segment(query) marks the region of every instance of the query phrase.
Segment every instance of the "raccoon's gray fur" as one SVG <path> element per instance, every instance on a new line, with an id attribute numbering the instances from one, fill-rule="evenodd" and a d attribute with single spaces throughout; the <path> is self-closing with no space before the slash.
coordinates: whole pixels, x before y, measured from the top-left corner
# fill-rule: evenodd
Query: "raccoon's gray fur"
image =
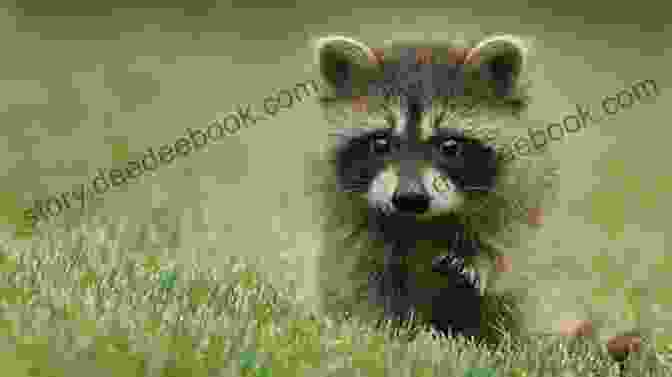
<path id="1" fill-rule="evenodd" d="M 508 143 L 501 120 L 515 123 L 528 101 L 522 79 L 527 53 L 523 40 L 510 36 L 493 36 L 473 44 L 393 42 L 376 52 L 362 43 L 346 37 L 332 36 L 317 40 L 315 48 L 318 68 L 326 85 L 321 101 L 328 120 L 339 128 L 332 131 L 336 144 L 329 149 L 328 158 L 317 161 L 310 174 L 318 178 L 322 203 L 318 210 L 324 219 L 325 238 L 318 274 L 324 309 L 328 312 L 347 311 L 360 315 L 404 320 L 419 319 L 441 331 L 491 339 L 498 325 L 513 333 L 519 325 L 519 314 L 515 311 L 516 296 L 492 295 L 482 280 L 489 261 L 502 253 L 502 248 L 513 248 L 520 228 L 519 207 L 539 206 L 547 187 L 536 163 L 545 160 L 541 153 L 517 160 L 505 152 Z M 474 134 L 474 125 L 494 132 L 486 138 Z M 431 64 L 416 64 L 416 56 L 431 60 Z M 367 109 L 355 109 L 363 98 Z M 334 120 L 333 111 L 340 111 L 340 118 Z"/>

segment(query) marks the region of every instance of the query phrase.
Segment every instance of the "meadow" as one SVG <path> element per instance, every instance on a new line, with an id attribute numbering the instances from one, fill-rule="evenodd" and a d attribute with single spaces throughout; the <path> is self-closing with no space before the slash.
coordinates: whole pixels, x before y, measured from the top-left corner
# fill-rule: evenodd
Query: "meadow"
<path id="1" fill-rule="evenodd" d="M 50 7 L 39 1 L 24 0 L 20 9 L 0 7 L 0 30 L 6 41 L 0 66 L 0 106 L 3 188 L 0 194 L 0 308 L 2 376 L 253 376 L 463 376 L 472 367 L 495 367 L 498 376 L 590 376 L 616 376 L 619 368 L 604 354 L 605 340 L 572 342 L 550 335 L 488 351 L 458 340 L 437 341 L 422 333 L 412 342 L 388 339 L 385 333 L 359 321 L 311 316 L 320 237 L 314 197 L 305 195 L 309 156 L 321 154 L 330 130 L 319 107 L 308 100 L 234 136 L 207 144 L 202 153 L 195 153 L 86 202 L 86 210 L 102 218 L 82 221 L 77 200 L 70 200 L 72 208 L 39 224 L 62 220 L 72 227 L 11 241 L 31 204 L 72 189 L 73 182 L 90 182 L 100 168 L 125 167 L 151 146 L 170 145 L 186 129 L 227 117 L 236 104 L 253 104 L 261 112 L 289 106 L 281 88 L 303 92 L 295 83 L 317 75 L 308 43 L 311 38 L 335 33 L 352 35 L 378 46 L 387 39 L 449 40 L 502 32 L 531 36 L 536 40 L 531 69 L 535 99 L 527 115 L 507 130 L 527 139 L 530 127 L 540 127 L 574 112 L 577 104 L 595 104 L 609 92 L 626 104 L 628 95 L 617 92 L 647 77 L 655 78 L 661 93 L 668 93 L 668 13 L 642 4 L 610 3 L 608 12 L 598 3 L 564 1 L 548 6 L 516 1 L 429 2 L 408 7 L 408 2 L 315 2 L 300 0 L 285 4 L 209 0 L 180 3 L 142 1 L 101 3 L 64 0 Z M 533 328 L 545 331 L 563 316 L 594 315 L 602 338 L 643 326 L 658 331 L 645 338 L 641 353 L 628 362 L 627 375 L 670 376 L 667 344 L 672 343 L 672 295 L 668 289 L 672 265 L 664 242 L 669 230 L 671 178 L 659 156 L 669 145 L 668 110 L 660 99 L 651 105 L 637 106 L 548 144 L 563 173 L 557 202 L 544 211 L 544 226 L 522 231 L 527 246 L 515 252 L 509 287 L 524 285 L 538 302 L 529 303 Z M 135 243 L 136 225 L 143 238 L 160 240 Z M 132 225 L 110 219 L 133 218 Z"/>
<path id="2" fill-rule="evenodd" d="M 5 241 L 0 249 L 0 341 L 3 375 L 16 377 L 31 376 L 59 377 L 72 375 L 193 377 L 207 376 L 463 376 L 475 368 L 491 368 L 500 376 L 523 377 L 530 376 L 619 376 L 619 367 L 599 344 L 588 340 L 544 336 L 506 340 L 495 348 L 479 345 L 463 338 L 434 338 L 430 329 L 402 329 L 401 334 L 417 331 L 414 339 L 393 336 L 389 329 L 377 329 L 354 318 L 324 318 L 307 311 L 293 289 L 277 289 L 255 267 L 256 261 L 232 256 L 227 259 L 226 268 L 213 268 L 197 264 L 179 266 L 168 258 L 158 256 L 134 257 L 119 246 L 125 224 L 108 219 L 96 218 L 78 226 L 52 229 L 38 235 L 22 248 Z M 627 376 L 672 376 L 672 346 L 668 351 L 654 349 L 655 340 L 646 337 L 642 349 L 627 360 L 624 371 Z"/>

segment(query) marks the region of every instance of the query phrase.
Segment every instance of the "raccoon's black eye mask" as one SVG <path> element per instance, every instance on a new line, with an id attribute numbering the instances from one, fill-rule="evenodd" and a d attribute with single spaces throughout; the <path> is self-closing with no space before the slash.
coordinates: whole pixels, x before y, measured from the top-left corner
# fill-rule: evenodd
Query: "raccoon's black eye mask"
<path id="1" fill-rule="evenodd" d="M 461 157 L 466 144 L 472 144 L 477 141 L 459 136 L 435 136 L 427 142 L 433 145 L 440 154 L 446 158 L 452 158 Z M 398 148 L 401 143 L 400 139 L 388 132 L 382 131 L 377 131 L 366 137 L 361 143 L 367 143 L 372 154 L 382 156 Z"/>
<path id="2" fill-rule="evenodd" d="M 428 139 L 426 143 L 432 146 L 432 152 L 437 158 L 432 158 L 440 167 L 449 170 L 466 169 L 466 161 L 474 161 L 483 169 L 494 172 L 496 164 L 496 151 L 491 146 L 484 144 L 479 140 L 468 137 L 457 129 L 438 129 L 437 134 Z M 336 152 L 339 157 L 349 156 L 342 160 L 355 161 L 367 161 L 373 156 L 381 162 L 391 153 L 398 150 L 402 142 L 400 138 L 393 134 L 391 130 L 372 130 L 364 133 L 343 144 Z M 461 174 L 467 176 L 478 173 L 472 173 L 465 171 Z"/>
<path id="3" fill-rule="evenodd" d="M 372 153 L 376 155 L 381 155 L 387 153 L 391 151 L 395 142 L 389 134 L 384 134 L 378 133 L 371 136 L 369 142 L 371 149 Z"/>
<path id="4" fill-rule="evenodd" d="M 453 137 L 440 142 L 440 150 L 442 154 L 448 157 L 454 157 L 459 156 L 462 152 L 462 145 L 460 141 L 456 141 Z"/>

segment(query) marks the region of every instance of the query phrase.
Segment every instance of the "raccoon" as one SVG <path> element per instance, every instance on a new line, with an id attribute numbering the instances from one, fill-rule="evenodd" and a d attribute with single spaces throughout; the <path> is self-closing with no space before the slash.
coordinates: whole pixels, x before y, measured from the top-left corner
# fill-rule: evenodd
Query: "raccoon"
<path id="1" fill-rule="evenodd" d="M 309 175 L 316 178 L 322 203 L 316 207 L 323 220 L 324 241 L 318 272 L 323 308 L 328 312 L 350 312 L 365 318 L 391 320 L 397 325 L 407 323 L 426 324 L 446 335 L 461 335 L 496 343 L 502 328 L 512 333 L 520 329 L 520 314 L 516 309 L 517 293 L 493 294 L 485 283 L 498 273 L 490 266 L 504 255 L 501 239 L 516 239 L 520 221 L 513 213 L 525 204 L 538 206 L 549 186 L 539 177 L 532 177 L 543 157 L 534 156 L 513 162 L 498 120 L 515 121 L 529 104 L 528 85 L 522 80 L 529 50 L 523 39 L 508 35 L 496 35 L 472 42 L 388 42 L 384 48 L 372 49 L 362 42 L 344 36 L 331 36 L 316 40 L 314 45 L 316 64 L 325 83 L 320 101 L 328 123 L 338 127 L 330 133 L 336 142 L 326 152 L 327 158 L 316 158 Z M 482 130 L 493 124 L 486 136 L 474 134 L 474 125 Z"/>

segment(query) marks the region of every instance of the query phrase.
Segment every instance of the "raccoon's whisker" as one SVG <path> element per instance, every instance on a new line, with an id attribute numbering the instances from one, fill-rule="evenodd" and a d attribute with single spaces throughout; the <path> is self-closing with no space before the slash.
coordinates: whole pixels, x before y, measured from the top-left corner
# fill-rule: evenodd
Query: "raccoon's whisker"
<path id="1" fill-rule="evenodd" d="M 337 190 L 342 191 L 363 191 L 366 186 L 362 185 L 351 185 L 339 184 L 341 185 L 336 185 Z"/>
<path id="2" fill-rule="evenodd" d="M 349 180 L 348 183 L 351 184 L 367 184 L 368 180 L 369 181 L 367 178 L 363 177 L 359 179 Z"/>
<path id="3" fill-rule="evenodd" d="M 328 136 L 334 137 L 351 138 L 357 135 L 356 134 L 355 132 L 351 130 L 338 130 L 340 131 L 336 131 L 330 132 L 329 131 Z"/>
<path id="4" fill-rule="evenodd" d="M 368 180 L 363 178 L 361 179 L 349 179 L 346 181 L 341 182 L 338 184 L 347 186 L 362 185 L 367 185 L 368 181 Z"/>
<path id="5" fill-rule="evenodd" d="M 366 174 L 361 174 L 355 175 L 350 178 L 348 178 L 346 183 L 368 183 L 371 178 L 371 174 L 365 173 Z"/>
<path id="6" fill-rule="evenodd" d="M 348 189 L 366 189 L 368 186 L 364 184 L 346 184 L 348 185 L 343 185 L 339 186 L 339 188 Z"/>
<path id="7" fill-rule="evenodd" d="M 343 190 L 360 191 L 366 191 L 368 186 L 361 184 L 354 184 L 350 185 L 343 185 L 338 187 Z"/>
<path id="8" fill-rule="evenodd" d="M 340 188 L 340 191 L 352 193 L 364 193 L 368 191 L 367 187 L 363 186 L 347 186 Z"/>
<path id="9" fill-rule="evenodd" d="M 339 191 L 342 191 L 340 192 L 351 194 L 364 193 L 365 191 L 366 190 L 350 189 L 344 189 Z"/>
<path id="10" fill-rule="evenodd" d="M 368 190 L 366 185 L 348 184 L 337 185 L 340 191 L 354 193 L 365 192 Z"/>
<path id="11" fill-rule="evenodd" d="M 487 186 L 468 186 L 463 188 L 463 190 L 467 191 L 471 191 L 488 192 L 492 191 L 492 188 Z"/>

